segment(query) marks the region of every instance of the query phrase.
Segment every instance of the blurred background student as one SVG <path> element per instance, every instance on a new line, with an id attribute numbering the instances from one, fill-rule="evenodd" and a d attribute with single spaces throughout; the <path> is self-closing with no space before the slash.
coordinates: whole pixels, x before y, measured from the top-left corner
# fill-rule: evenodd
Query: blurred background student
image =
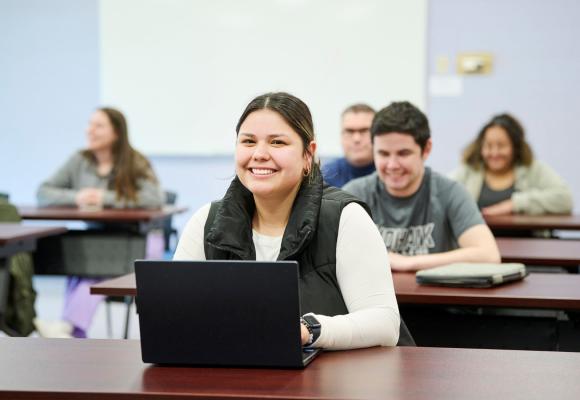
<path id="1" fill-rule="evenodd" d="M 76 206 L 80 208 L 160 208 L 164 202 L 164 195 L 149 161 L 140 153 L 130 146 L 127 123 L 123 114 L 116 109 L 103 107 L 96 110 L 91 116 L 87 130 L 88 148 L 77 152 L 51 177 L 40 186 L 37 193 L 39 206 Z M 63 316 L 63 321 L 49 323 L 45 321 L 36 320 L 36 326 L 40 335 L 51 337 L 85 337 L 102 296 L 90 295 L 88 288 L 98 280 L 72 276 L 68 278 Z"/>
<path id="2" fill-rule="evenodd" d="M 339 158 L 327 164 L 323 165 L 322 172 L 325 182 L 332 186 L 340 188 L 353 179 L 368 175 L 375 171 L 375 166 L 373 160 L 373 154 L 370 129 L 375 112 L 373 108 L 366 104 L 353 104 L 343 111 L 341 118 L 341 142 L 344 154 L 344 157 Z"/>
<path id="3" fill-rule="evenodd" d="M 474 141 L 468 145 L 463 154 L 463 163 L 459 169 L 452 174 L 452 178 L 462 183 L 477 202 L 483 214 L 489 216 L 517 213 L 528 214 L 571 214 L 573 204 L 571 190 L 561 177 L 550 167 L 534 158 L 530 145 L 526 142 L 523 127 L 514 117 L 508 114 L 501 114 L 494 117 L 487 123 L 483 127 Z"/>

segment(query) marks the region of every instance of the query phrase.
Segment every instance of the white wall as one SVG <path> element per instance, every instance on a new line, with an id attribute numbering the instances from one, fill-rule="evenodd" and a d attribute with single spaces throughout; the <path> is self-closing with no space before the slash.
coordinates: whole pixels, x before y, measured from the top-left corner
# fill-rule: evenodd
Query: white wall
<path id="1" fill-rule="evenodd" d="M 36 204 L 35 193 L 40 183 L 45 179 L 75 151 L 85 145 L 85 129 L 90 114 L 99 103 L 99 60 L 98 47 L 97 0 L 0 0 L 0 191 L 9 193 L 12 202 L 19 204 Z"/>
<path id="2" fill-rule="evenodd" d="M 365 101 L 379 108 L 396 99 L 409 99 L 422 108 L 425 103 L 426 30 L 427 0 L 400 1 L 396 0 L 337 1 L 333 0 L 304 1 L 288 0 L 225 0 L 203 1 L 179 0 L 100 0 L 101 68 L 101 96 L 104 103 L 119 105 L 131 120 L 132 141 L 144 152 L 157 155 L 230 154 L 233 150 L 237 119 L 245 106 L 256 95 L 271 91 L 288 91 L 303 99 L 310 107 L 313 114 L 321 154 L 340 154 L 339 137 L 339 115 L 344 108 L 354 102 Z"/>
<path id="3" fill-rule="evenodd" d="M 446 172 L 458 167 L 461 151 L 475 136 L 492 115 L 509 111 L 521 121 L 536 157 L 553 167 L 571 186 L 576 205 L 575 213 L 580 209 L 580 180 L 577 176 L 580 139 L 579 115 L 580 61 L 580 2 L 576 0 L 438 0 L 430 2 L 428 42 L 429 54 L 428 67 L 431 74 L 436 74 L 436 59 L 444 55 L 452 61 L 448 75 L 455 76 L 455 59 L 459 52 L 488 51 L 494 55 L 493 73 L 485 76 L 467 76 L 463 78 L 463 93 L 450 97 L 429 96 L 428 103 L 434 146 L 429 162 L 437 169 Z"/>
<path id="4" fill-rule="evenodd" d="M 580 181 L 575 175 L 580 136 L 575 118 L 580 112 L 576 91 L 580 84 L 579 25 L 576 20 L 580 12 L 580 3 L 575 0 L 538 1 L 534 0 L 438 0 L 429 2 L 429 24 L 424 24 L 429 50 L 429 60 L 408 67 L 434 72 L 435 57 L 445 54 L 452 58 L 459 50 L 490 50 L 497 56 L 495 73 L 487 78 L 475 77 L 466 78 L 463 95 L 454 98 L 428 97 L 428 108 L 435 145 L 429 161 L 437 170 L 446 171 L 457 166 L 460 150 L 489 116 L 496 111 L 510 110 L 522 119 L 538 157 L 555 167 L 572 185 L 577 205 L 580 201 Z M 100 89 L 101 40 L 115 40 L 99 29 L 99 0 L 0 0 L 0 173 L 0 191 L 7 191 L 16 204 L 35 204 L 34 194 L 40 182 L 55 171 L 73 151 L 85 145 L 84 127 L 93 109 L 101 103 Z M 180 203 L 194 210 L 206 202 L 220 197 L 233 175 L 233 155 L 220 157 L 153 157 L 153 162 L 164 187 L 178 192 Z M 381 87 L 369 95 L 356 91 L 358 81 L 354 78 L 338 84 L 350 93 L 347 99 L 327 103 L 337 110 L 325 123 L 330 127 L 322 131 L 323 121 L 318 122 L 318 133 L 328 135 L 323 147 L 335 149 L 326 153 L 334 153 L 338 147 L 338 111 L 350 102 L 368 99 L 377 108 L 392 99 L 404 99 L 403 86 Z M 188 89 L 176 94 L 180 87 L 167 87 L 167 95 L 157 94 L 158 80 L 174 82 L 173 74 L 152 75 L 133 80 L 130 70 L 119 77 L 121 88 L 126 91 L 122 78 L 132 82 L 140 96 L 167 113 L 165 103 L 178 95 L 192 94 Z M 146 135 L 165 136 L 169 129 L 150 131 L 140 129 L 148 120 L 148 113 L 133 113 L 133 106 L 128 105 L 130 133 L 141 150 L 139 142 Z M 179 14 L 167 22 L 164 9 L 185 4 L 182 0 L 159 1 L 143 0 L 142 7 L 161 4 L 158 18 L 152 18 L 151 25 L 179 24 L 181 20 Z M 215 129 L 206 135 L 221 135 L 232 146 L 235 120 L 252 93 L 238 103 L 231 106 L 231 120 L 219 131 Z M 206 116 L 188 104 L 183 115 L 177 107 L 166 119 L 166 123 L 177 124 L 178 117 L 191 124 Z M 117 6 L 118 18 L 130 22 L 132 13 L 139 14 L 140 5 L 129 9 L 135 0 L 119 0 Z M 385 23 L 404 14 L 406 2 L 389 2 L 394 8 L 383 15 Z M 203 98 L 220 121 L 226 119 L 218 98 Z M 365 47 L 368 30 L 350 31 L 347 37 Z M 145 31 L 140 33 L 144 39 L 140 46 L 163 47 Z M 124 98 L 102 93 L 107 99 L 125 110 Z M 164 58 L 151 53 L 141 64 L 154 63 Z M 409 85 L 411 91 L 424 86 L 424 76 Z M 388 54 L 390 47 L 370 48 L 371 53 Z M 135 50 L 118 48 L 122 60 Z M 373 57 L 359 59 L 362 72 Z M 238 69 L 244 68 L 242 62 L 233 58 L 229 63 Z M 198 146 L 192 141 L 182 153 L 189 153 Z M 322 31 L 328 22 L 322 17 L 317 24 Z M 394 33 L 399 42 L 405 42 L 405 34 Z M 178 222 L 180 227 L 188 216 L 180 216 Z M 179 59 L 169 63 L 180 69 Z M 112 7 L 110 0 L 103 0 L 102 5 Z M 190 2 L 204 7 L 209 2 Z M 348 4 L 354 7 L 360 3 L 354 0 Z M 344 11 L 346 2 L 337 2 Z M 325 78 L 319 86 L 328 87 Z M 148 156 L 158 152 L 149 148 Z M 304 22 L 294 18 L 298 27 Z M 252 9 L 261 15 L 266 11 Z"/>

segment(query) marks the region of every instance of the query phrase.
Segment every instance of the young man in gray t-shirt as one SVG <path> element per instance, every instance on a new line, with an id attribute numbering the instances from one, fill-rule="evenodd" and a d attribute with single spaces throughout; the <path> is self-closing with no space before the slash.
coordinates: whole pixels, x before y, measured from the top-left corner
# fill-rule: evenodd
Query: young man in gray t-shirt
<path id="1" fill-rule="evenodd" d="M 390 262 L 392 270 L 413 271 L 456 262 L 500 262 L 500 255 L 492 233 L 485 224 L 475 202 L 461 185 L 433 171 L 424 165 L 432 148 L 428 120 L 421 111 L 408 102 L 396 102 L 379 111 L 373 120 L 371 130 L 376 173 L 351 181 L 343 189 L 357 196 L 367 203 L 372 210 L 373 218 L 379 229 L 388 248 Z"/>

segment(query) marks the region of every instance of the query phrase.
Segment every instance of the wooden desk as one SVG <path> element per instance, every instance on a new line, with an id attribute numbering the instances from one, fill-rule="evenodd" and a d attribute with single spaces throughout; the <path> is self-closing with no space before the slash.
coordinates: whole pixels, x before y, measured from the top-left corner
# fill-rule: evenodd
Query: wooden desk
<path id="1" fill-rule="evenodd" d="M 523 263 L 527 265 L 539 265 L 569 267 L 577 267 L 580 263 L 580 240 L 540 239 L 542 238 L 511 238 L 501 237 L 496 239 L 503 262 L 516 262 Z"/>
<path id="2" fill-rule="evenodd" d="M 469 349 L 453 349 L 417 347 L 377 348 L 323 353 L 304 370 L 160 367 L 142 364 L 139 341 L 59 339 L 1 338 L 0 346 L 0 399 L 26 398 L 43 399 L 138 399 L 204 398 L 225 399 L 401 399 L 580 399 L 580 353 L 572 353 Z"/>
<path id="3" fill-rule="evenodd" d="M 46 227 L 26 226 L 16 223 L 0 223 L 0 258 L 6 258 L 16 253 L 24 251 L 34 251 L 36 240 L 43 237 L 58 235 L 66 232 L 66 228 L 62 227 Z"/>
<path id="4" fill-rule="evenodd" d="M 39 243 L 38 255 L 35 261 L 38 273 L 74 275 L 97 277 L 107 277 L 120 275 L 133 271 L 133 260 L 146 258 L 146 236 L 152 229 L 163 228 L 165 221 L 173 215 L 187 210 L 187 208 L 170 206 L 160 209 L 106 209 L 95 211 L 88 211 L 70 207 L 50 207 L 46 208 L 20 207 L 18 211 L 24 220 L 83 221 L 95 225 L 87 230 L 71 230 L 63 237 L 57 240 L 45 240 Z"/>
<path id="5" fill-rule="evenodd" d="M 483 217 L 491 230 L 580 230 L 580 215 L 543 215 L 539 216 L 519 215 L 505 215 L 503 216 Z"/>
<path id="6" fill-rule="evenodd" d="M 431 304 L 465 306 L 489 306 L 523 308 L 553 309 L 562 310 L 580 310 L 580 276 L 571 274 L 553 274 L 537 273 L 531 274 L 521 281 L 511 283 L 493 288 L 454 288 L 422 285 L 416 284 L 414 273 L 394 273 L 393 277 L 396 294 L 398 302 L 404 304 Z"/>
<path id="7" fill-rule="evenodd" d="M 187 211 L 186 207 L 167 206 L 161 209 L 105 209 L 94 211 L 87 211 L 72 207 L 49 207 L 43 208 L 27 207 L 18 207 L 19 216 L 26 220 L 48 220 L 71 221 L 97 222 L 107 224 L 138 224 L 141 231 L 147 231 L 160 222 L 173 215 Z"/>
<path id="8" fill-rule="evenodd" d="M 104 281 L 91 286 L 90 291 L 91 294 L 98 294 L 110 296 L 131 296 L 135 297 L 137 295 L 135 275 L 134 273 L 130 273 L 122 276 Z"/>
<path id="9" fill-rule="evenodd" d="M 536 308 L 566 310 L 580 310 L 580 276 L 568 274 L 553 274 L 535 273 L 528 276 L 524 280 L 493 288 L 476 289 L 470 288 L 452 288 L 418 285 L 415 281 L 415 273 L 394 272 L 393 277 L 395 290 L 398 302 L 404 304 L 426 304 L 511 307 L 522 308 Z M 91 294 L 100 294 L 118 296 L 136 296 L 135 274 L 128 274 L 123 276 L 99 283 L 91 287 Z"/>

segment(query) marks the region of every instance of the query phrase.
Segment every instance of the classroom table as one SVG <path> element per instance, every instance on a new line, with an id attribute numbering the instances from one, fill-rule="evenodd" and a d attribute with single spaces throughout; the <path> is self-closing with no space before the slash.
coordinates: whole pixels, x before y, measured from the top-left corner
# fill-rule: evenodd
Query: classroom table
<path id="1" fill-rule="evenodd" d="M 0 328 L 6 331 L 10 330 L 3 324 L 9 287 L 9 258 L 13 255 L 20 252 L 33 252 L 36 248 L 36 243 L 39 238 L 62 234 L 66 232 L 66 228 L 62 227 L 44 227 L 26 226 L 16 223 L 0 223 Z"/>
<path id="2" fill-rule="evenodd" d="M 528 265 L 554 266 L 565 267 L 578 267 L 580 264 L 580 240 L 564 239 L 524 238 L 518 238 L 500 237 L 496 239 L 503 262 L 516 262 Z"/>
<path id="3" fill-rule="evenodd" d="M 63 227 L 51 227 L 27 226 L 17 223 L 0 223 L 0 259 L 5 259 L 18 252 L 27 252 L 34 251 L 37 239 L 44 237 L 62 234 L 68 231 Z"/>
<path id="4" fill-rule="evenodd" d="M 186 211 L 185 207 L 167 206 L 160 209 L 115 209 L 85 210 L 73 207 L 49 207 L 45 208 L 29 207 L 19 207 L 18 212 L 24 220 L 65 221 L 81 221 L 90 224 L 90 229 L 71 230 L 59 240 L 49 239 L 39 242 L 38 255 L 35 261 L 38 273 L 74 275 L 97 277 L 107 277 L 119 275 L 133 271 L 133 260 L 146 258 L 146 237 L 151 230 L 163 228 L 165 221 L 174 215 Z"/>
<path id="5" fill-rule="evenodd" d="M 393 272 L 393 281 L 398 302 L 402 304 L 431 304 L 465 306 L 485 306 L 573 310 L 580 311 L 580 275 L 564 274 L 535 273 L 528 276 L 523 280 L 492 288 L 456 288 L 420 285 L 415 282 L 415 273 Z M 91 294 L 99 294 L 115 296 L 136 296 L 135 274 L 129 274 L 115 278 L 91 286 Z"/>
<path id="6" fill-rule="evenodd" d="M 580 309 L 580 274 L 532 273 L 523 280 L 492 288 L 457 288 L 417 285 L 414 273 L 393 272 L 393 279 L 396 297 L 405 321 L 416 341 L 420 345 L 451 347 L 500 348 L 546 350 L 580 351 L 579 313 Z M 128 274 L 91 286 L 91 293 L 118 296 L 136 296 L 135 274 Z M 454 307 L 459 311 L 456 315 L 446 313 L 447 307 Z M 504 316 L 495 315 L 493 309 L 503 310 Z M 537 313 L 545 314 L 538 318 Z M 515 310 L 516 316 L 510 310 Z"/>
<path id="7" fill-rule="evenodd" d="M 471 349 L 455 349 L 416 347 L 376 348 L 321 353 L 305 370 L 270 369 L 167 367 L 144 364 L 141 360 L 139 341 L 64 339 L 2 338 L 0 344 L 0 399 L 134 399 L 141 398 L 154 399 L 191 398 L 236 399 L 416 399 L 573 399 L 580 399 L 580 353 L 573 353 Z"/>
<path id="8" fill-rule="evenodd" d="M 580 275 L 570 274 L 532 273 L 522 280 L 491 288 L 463 288 L 420 285 L 416 283 L 415 273 L 393 273 L 393 279 L 398 302 L 402 304 L 431 304 L 455 306 L 504 307 L 565 310 L 580 311 Z"/>
<path id="9" fill-rule="evenodd" d="M 548 273 L 533 273 L 522 280 L 491 288 L 461 288 L 418 285 L 412 273 L 393 273 L 395 290 L 401 313 L 418 345 L 450 347 L 527 349 L 543 350 L 580 351 L 580 331 L 579 327 L 580 297 L 580 276 L 576 274 Z"/>
<path id="10" fill-rule="evenodd" d="M 27 220 L 43 220 L 76 221 L 93 222 L 107 224 L 131 224 L 138 228 L 139 231 L 145 233 L 154 228 L 159 228 L 165 219 L 177 214 L 187 211 L 187 207 L 167 206 L 160 209 L 113 209 L 85 210 L 74 207 L 34 207 L 24 206 L 18 208 L 18 212 L 22 219 Z"/>
<path id="11" fill-rule="evenodd" d="M 91 294 L 114 296 L 131 296 L 135 297 L 137 294 L 135 274 L 131 273 L 122 276 L 106 280 L 91 286 L 90 291 Z"/>
<path id="12" fill-rule="evenodd" d="M 512 215 L 490 216 L 483 216 L 486 222 L 492 231 L 511 230 L 523 230 L 527 231 L 534 230 L 580 230 L 580 215 L 530 215 L 510 214 Z"/>

